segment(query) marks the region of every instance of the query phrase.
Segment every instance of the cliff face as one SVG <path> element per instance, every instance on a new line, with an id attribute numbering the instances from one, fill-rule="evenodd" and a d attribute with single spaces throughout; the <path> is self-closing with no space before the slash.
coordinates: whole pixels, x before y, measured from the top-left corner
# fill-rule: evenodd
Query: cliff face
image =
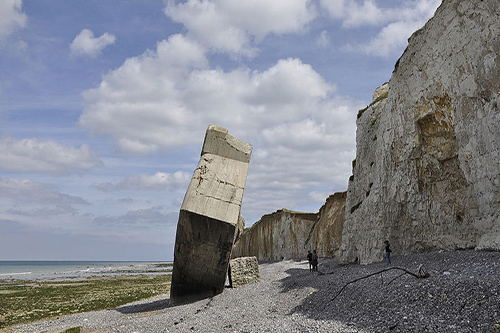
<path id="1" fill-rule="evenodd" d="M 239 240 L 233 248 L 232 257 L 249 256 L 255 256 L 260 260 L 267 260 L 290 259 L 304 256 L 304 250 L 307 255 L 309 240 L 311 231 L 317 220 L 317 214 L 311 213 L 300 213 L 287 210 L 281 210 L 264 216 L 250 228 L 244 230 Z"/>
<path id="2" fill-rule="evenodd" d="M 233 258 L 244 256 L 255 256 L 260 260 L 271 260 L 304 258 L 309 250 L 317 249 L 319 256 L 332 256 L 341 245 L 341 241 L 344 217 L 346 192 L 335 194 L 329 197 L 319 213 L 305 213 L 295 212 L 283 209 L 271 214 L 265 215 L 251 227 L 244 230 L 234 247 L 232 253 Z"/>
<path id="3" fill-rule="evenodd" d="M 409 39 L 408 47 L 396 65 L 390 82 L 376 89 L 371 105 L 357 114 L 357 151 L 347 193 L 332 195 L 318 214 L 299 214 L 281 211 L 266 216 L 243 234 L 244 242 L 239 248 L 243 255 L 255 255 L 260 259 L 301 258 L 307 250 L 317 248 L 320 255 L 326 256 L 337 252 L 343 261 L 367 263 L 382 260 L 383 240 L 389 240 L 394 251 L 399 254 L 445 249 L 474 248 L 500 250 L 500 7 L 497 0 L 444 0 L 432 19 Z"/>
<path id="4" fill-rule="evenodd" d="M 316 249 L 319 256 L 330 257 L 336 255 L 342 243 L 342 233 L 344 225 L 344 221 L 347 192 L 340 192 L 332 195 L 327 199 L 325 204 L 320 209 L 318 215 L 318 220 L 313 229 L 310 248 L 311 250 Z"/>
<path id="5" fill-rule="evenodd" d="M 375 103 L 360 115 L 357 122 L 357 155 L 352 179 L 349 183 L 343 244 L 340 254 L 343 260 L 352 262 L 356 258 L 365 263 L 383 259 L 381 248 L 385 239 L 389 240 L 398 253 L 405 253 L 439 249 L 450 249 L 474 247 L 500 249 L 500 111 L 500 9 L 497 0 L 477 0 L 469 1 L 445 0 L 431 20 L 410 38 L 408 47 L 400 59 L 390 80 L 387 98 Z"/>

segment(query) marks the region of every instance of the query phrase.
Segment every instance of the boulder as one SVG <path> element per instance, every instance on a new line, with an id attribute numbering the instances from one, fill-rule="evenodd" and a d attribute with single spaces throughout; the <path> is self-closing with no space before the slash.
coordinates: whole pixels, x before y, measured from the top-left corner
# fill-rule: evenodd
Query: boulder
<path id="1" fill-rule="evenodd" d="M 237 139 L 229 135 L 227 130 L 221 127 L 210 125 L 207 130 L 200 160 L 189 185 L 179 215 L 174 252 L 174 259 L 170 297 L 171 303 L 178 303 L 210 297 L 223 291 L 233 244 L 237 235 L 237 230 L 241 227 L 240 210 L 252 148 L 250 144 Z"/>
<path id="2" fill-rule="evenodd" d="M 254 283 L 260 281 L 260 276 L 258 262 L 257 258 L 254 256 L 250 257 L 241 257 L 230 260 L 230 269 L 231 275 L 232 287 L 239 287 L 248 284 Z"/>

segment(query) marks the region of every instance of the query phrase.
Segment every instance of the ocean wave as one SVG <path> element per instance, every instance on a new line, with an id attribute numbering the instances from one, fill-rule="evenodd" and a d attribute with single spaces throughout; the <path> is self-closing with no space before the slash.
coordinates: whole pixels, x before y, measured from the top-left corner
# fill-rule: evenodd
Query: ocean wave
<path id="1" fill-rule="evenodd" d="M 20 275 L 29 275 L 33 273 L 31 272 L 21 272 L 17 273 L 1 273 L 0 276 L 5 276 Z"/>

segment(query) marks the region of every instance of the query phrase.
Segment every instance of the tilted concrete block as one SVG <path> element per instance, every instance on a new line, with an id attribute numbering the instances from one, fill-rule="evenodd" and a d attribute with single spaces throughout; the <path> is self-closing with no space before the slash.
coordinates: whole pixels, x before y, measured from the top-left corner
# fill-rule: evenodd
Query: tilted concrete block
<path id="1" fill-rule="evenodd" d="M 211 125 L 207 130 L 200 160 L 187 190 L 179 215 L 174 253 L 174 263 L 170 296 L 171 303 L 176 303 L 194 300 L 212 296 L 223 291 L 232 248 L 237 229 L 252 146 L 229 135 L 226 129 Z"/>

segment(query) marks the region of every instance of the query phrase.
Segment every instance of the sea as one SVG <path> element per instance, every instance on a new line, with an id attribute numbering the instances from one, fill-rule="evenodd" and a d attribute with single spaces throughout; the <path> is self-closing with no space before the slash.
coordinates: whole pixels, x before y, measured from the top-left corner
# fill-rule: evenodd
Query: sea
<path id="1" fill-rule="evenodd" d="M 107 276 L 124 275 L 151 274 L 169 274 L 171 271 L 171 262 L 117 261 L 0 261 L 0 279 L 22 279 L 26 280 L 65 279 L 70 279 Z"/>

